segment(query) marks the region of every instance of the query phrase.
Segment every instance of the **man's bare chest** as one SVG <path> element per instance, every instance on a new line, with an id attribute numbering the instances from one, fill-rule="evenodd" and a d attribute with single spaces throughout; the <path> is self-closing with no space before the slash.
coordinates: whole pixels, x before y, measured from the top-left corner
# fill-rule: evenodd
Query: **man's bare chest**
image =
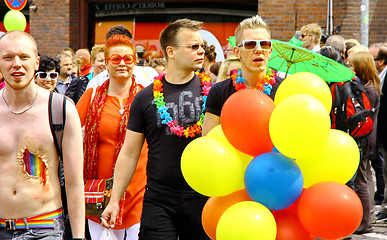
<path id="1" fill-rule="evenodd" d="M 29 114 L 15 115 L 5 114 L 0 117 L 0 155 L 14 154 L 14 153 L 19 151 L 23 148 L 27 148 L 34 152 L 46 152 L 53 146 L 53 140 L 49 124 L 48 116 L 46 111 L 38 112 L 32 110 Z"/>

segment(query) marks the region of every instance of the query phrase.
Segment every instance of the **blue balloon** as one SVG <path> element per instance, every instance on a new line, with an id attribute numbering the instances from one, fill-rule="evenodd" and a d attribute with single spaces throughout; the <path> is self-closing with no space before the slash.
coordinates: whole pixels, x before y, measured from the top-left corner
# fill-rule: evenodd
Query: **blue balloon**
<path id="1" fill-rule="evenodd" d="M 278 149 L 274 146 L 273 147 L 272 152 L 280 153 Z"/>
<path id="2" fill-rule="evenodd" d="M 262 204 L 271 210 L 279 210 L 287 208 L 297 200 L 301 194 L 303 189 L 303 177 L 300 169 L 296 163 L 291 159 L 279 153 L 273 152 L 267 152 L 255 157 L 249 164 L 246 170 L 244 178 L 246 190 L 251 199 Z"/>

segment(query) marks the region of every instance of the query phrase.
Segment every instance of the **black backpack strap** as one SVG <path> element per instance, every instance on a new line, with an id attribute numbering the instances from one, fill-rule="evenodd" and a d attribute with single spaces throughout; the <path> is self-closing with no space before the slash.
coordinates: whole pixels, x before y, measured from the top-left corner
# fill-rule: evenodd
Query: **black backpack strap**
<path id="1" fill-rule="evenodd" d="M 60 158 L 63 159 L 62 146 L 62 142 L 63 134 L 66 118 L 66 99 L 63 95 L 51 92 L 50 91 L 49 102 L 49 120 L 51 131 L 54 141 L 57 152 Z"/>
<path id="2" fill-rule="evenodd" d="M 331 87 L 333 87 L 335 91 L 334 101 L 332 104 L 332 108 L 334 109 L 334 113 L 336 118 L 336 128 L 340 130 L 345 131 L 346 115 L 347 101 L 348 93 L 344 88 L 344 84 L 348 83 L 344 83 L 341 87 L 338 82 Z"/>

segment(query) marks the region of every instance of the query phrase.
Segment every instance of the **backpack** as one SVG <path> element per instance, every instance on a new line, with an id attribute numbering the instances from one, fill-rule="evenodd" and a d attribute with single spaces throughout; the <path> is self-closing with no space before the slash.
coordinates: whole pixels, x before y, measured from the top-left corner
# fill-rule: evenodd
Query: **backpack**
<path id="1" fill-rule="evenodd" d="M 347 133 L 357 140 L 367 137 L 371 133 L 373 126 L 373 121 L 370 115 L 376 111 L 372 108 L 367 94 L 365 88 L 362 83 L 355 79 L 347 81 L 335 83 L 331 85 L 332 102 L 331 117 L 332 129 L 338 129 Z"/>
<path id="2" fill-rule="evenodd" d="M 71 228 L 69 220 L 67 204 L 67 198 L 65 188 L 65 184 L 63 164 L 63 159 L 62 144 L 63 134 L 66 118 L 66 102 L 67 97 L 57 93 L 50 92 L 48 109 L 49 115 L 49 122 L 51 131 L 54 141 L 55 146 L 60 159 L 58 169 L 58 177 L 60 181 L 61 194 L 62 202 L 64 213 L 65 224 L 64 239 L 72 239 L 72 235 Z"/>

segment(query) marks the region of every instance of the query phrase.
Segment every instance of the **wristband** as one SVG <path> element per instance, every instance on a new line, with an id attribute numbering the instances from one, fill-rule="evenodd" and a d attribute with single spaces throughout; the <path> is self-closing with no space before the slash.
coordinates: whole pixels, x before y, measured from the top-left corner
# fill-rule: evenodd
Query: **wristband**
<path id="1" fill-rule="evenodd" d="M 73 238 L 73 240 L 85 240 L 85 238 Z"/>

